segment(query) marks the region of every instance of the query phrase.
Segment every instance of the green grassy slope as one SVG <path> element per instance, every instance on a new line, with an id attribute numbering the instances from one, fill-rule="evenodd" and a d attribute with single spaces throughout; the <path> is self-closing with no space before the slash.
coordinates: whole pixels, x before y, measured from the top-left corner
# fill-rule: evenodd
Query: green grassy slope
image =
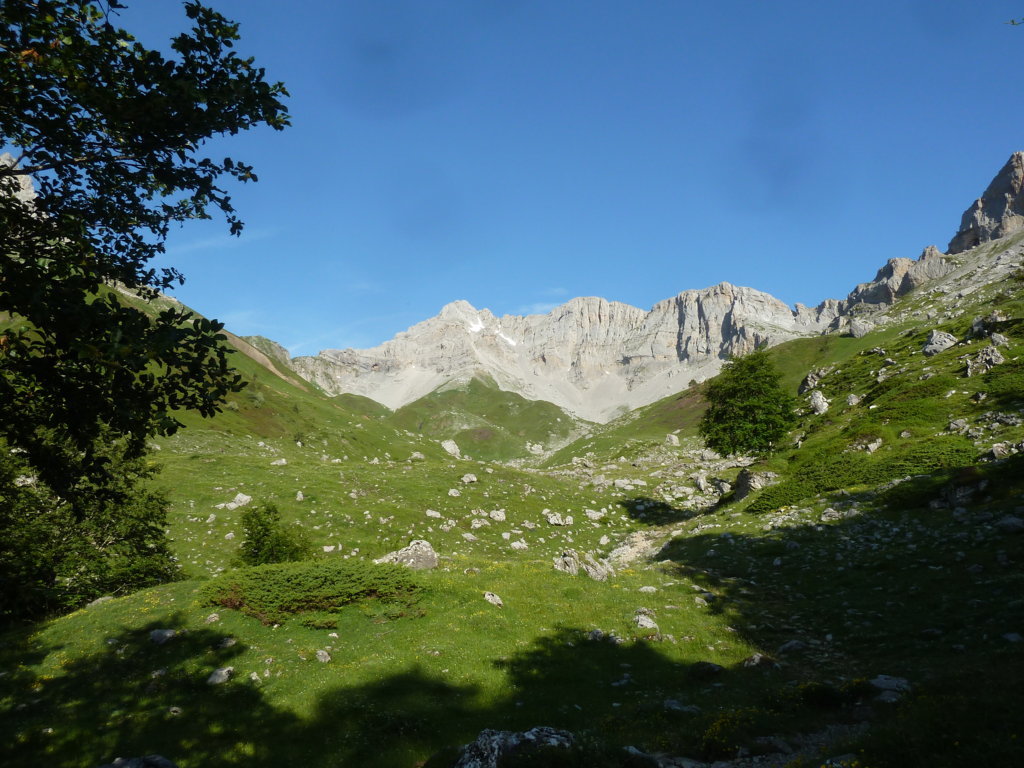
<path id="1" fill-rule="evenodd" d="M 793 391 L 811 368 L 828 369 L 819 386 L 832 404 L 826 414 L 805 413 L 783 450 L 749 469 L 776 474 L 775 483 L 740 500 L 727 493 L 715 507 L 697 503 L 696 478 L 735 483 L 740 463 L 704 458 L 694 430 L 702 408 L 698 392 L 683 392 L 602 427 L 559 452 L 545 470 L 483 461 L 481 450 L 456 439 L 473 460 L 453 459 L 436 442 L 466 412 L 507 429 L 543 430 L 546 411 L 523 408 L 513 420 L 511 401 L 482 384 L 431 396 L 416 409 L 394 415 L 361 398 L 329 398 L 241 354 L 236 362 L 252 383 L 214 420 L 196 419 L 152 454 L 171 499 L 170 536 L 187 580 L 145 591 L 0 636 L 0 763 L 81 766 L 157 751 L 183 766 L 413 766 L 487 728 L 562 727 L 576 732 L 588 752 L 579 765 L 643 765 L 618 746 L 709 760 L 804 746 L 778 762 L 793 767 L 821 766 L 825 757 L 850 753 L 862 768 L 1022 764 L 1024 537 L 1007 518 L 1024 516 L 1024 459 L 993 457 L 992 446 L 1024 444 L 1024 296 L 1014 280 L 959 298 L 960 314 L 940 312 L 923 324 L 934 295 L 910 296 L 901 303 L 904 320 L 858 339 L 831 336 L 793 341 L 772 351 Z M 208 578 L 231 570 L 241 536 L 240 509 L 215 508 L 239 493 L 278 503 L 288 525 L 303 527 L 323 558 L 369 560 L 416 539 L 429 539 L 441 557 L 438 569 L 415 575 L 425 589 L 414 610 L 395 614 L 367 600 L 343 609 L 334 627 L 315 628 L 290 620 L 275 626 L 206 601 Z M 554 571 L 551 559 L 568 549 L 605 556 L 627 541 L 653 556 L 622 563 L 605 583 Z M 1003 363 L 986 374 L 965 378 L 965 363 L 990 343 L 967 335 L 973 318 L 995 310 L 1005 313 L 991 328 L 1008 337 Z M 867 682 L 880 674 L 906 678 L 913 689 L 890 704 Z M 919 351 L 932 327 L 950 331 L 962 343 L 931 358 Z M 233 679 L 219 687 L 205 684 L 210 671 L 232 665 Z M 149 641 L 153 628 L 180 631 L 163 646 Z M 639 628 L 636 610 L 649 609 L 658 629 Z M 504 608 L 484 601 L 485 590 L 500 595 Z M 532 439 L 511 432 L 498 446 Z"/>
<path id="2" fill-rule="evenodd" d="M 463 453 L 485 460 L 504 460 L 529 457 L 528 443 L 546 447 L 559 444 L 570 438 L 582 423 L 554 404 L 544 401 L 530 401 L 517 394 L 500 390 L 492 380 L 476 377 L 466 382 L 446 386 L 397 410 L 391 420 L 400 427 L 436 440 L 454 439 Z"/>

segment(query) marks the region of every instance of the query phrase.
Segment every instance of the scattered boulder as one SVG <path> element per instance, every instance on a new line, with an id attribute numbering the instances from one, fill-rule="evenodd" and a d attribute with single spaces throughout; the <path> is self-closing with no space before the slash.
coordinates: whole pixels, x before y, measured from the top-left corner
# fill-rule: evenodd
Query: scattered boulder
<path id="1" fill-rule="evenodd" d="M 516 764 L 521 760 L 532 762 L 548 753 L 554 753 L 573 748 L 574 738 L 570 732 L 542 726 L 523 732 L 500 731 L 488 729 L 481 732 L 475 741 L 462 747 L 452 768 L 494 768 Z"/>
<path id="2" fill-rule="evenodd" d="M 446 452 L 456 458 L 461 458 L 461 450 L 454 440 L 449 439 L 442 441 L 441 446 Z"/>
<path id="3" fill-rule="evenodd" d="M 155 629 L 150 631 L 149 636 L 150 641 L 157 645 L 163 645 L 178 634 L 176 630 L 172 629 Z"/>
<path id="4" fill-rule="evenodd" d="M 805 651 L 807 648 L 807 644 L 802 641 L 795 639 L 788 641 L 780 646 L 776 651 L 780 654 L 784 654 L 799 653 Z"/>
<path id="5" fill-rule="evenodd" d="M 818 389 L 811 392 L 810 402 L 810 406 L 813 412 L 817 415 L 822 415 L 828 411 L 830 403 Z"/>
<path id="6" fill-rule="evenodd" d="M 436 568 L 438 564 L 438 556 L 430 543 L 424 540 L 412 540 L 409 545 L 401 549 L 387 554 L 373 561 L 377 563 L 395 563 L 404 565 L 415 570 L 423 570 Z"/>
<path id="7" fill-rule="evenodd" d="M 426 459 L 425 455 L 421 452 L 415 451 L 410 454 L 409 460 L 410 462 L 415 461 L 425 461 Z"/>
<path id="8" fill-rule="evenodd" d="M 483 595 L 484 599 L 491 604 L 499 608 L 503 607 L 503 601 L 499 596 L 492 592 L 486 591 Z"/>
<path id="9" fill-rule="evenodd" d="M 270 466 L 286 466 L 288 462 L 285 458 L 281 458 L 270 462 Z"/>
<path id="10" fill-rule="evenodd" d="M 665 438 L 665 444 L 671 447 L 679 447 L 680 443 L 679 439 L 677 435 L 672 433 L 668 433 Z"/>
<path id="11" fill-rule="evenodd" d="M 872 331 L 875 327 L 873 323 L 861 317 L 854 317 L 850 319 L 848 328 L 851 335 L 855 338 L 862 338 Z"/>
<path id="12" fill-rule="evenodd" d="M 658 626 L 654 619 L 654 613 L 650 609 L 640 608 L 634 614 L 634 624 L 640 629 L 654 630 L 656 632 L 660 631 Z"/>
<path id="13" fill-rule="evenodd" d="M 554 569 L 568 574 L 574 576 L 578 574 L 580 567 L 580 563 L 578 555 L 575 551 L 570 549 L 562 552 L 560 555 L 553 558 Z"/>
<path id="14" fill-rule="evenodd" d="M 921 352 L 926 356 L 933 356 L 952 347 L 957 343 L 957 338 L 946 332 L 932 329 Z"/>
<path id="15" fill-rule="evenodd" d="M 1012 515 L 1008 515 L 1001 518 L 994 523 L 996 529 L 1005 534 L 1017 534 L 1024 533 L 1024 521 L 1019 517 Z"/>
<path id="16" fill-rule="evenodd" d="M 331 660 L 331 655 L 325 650 L 321 649 L 316 651 L 316 657 L 319 662 L 324 663 L 329 663 Z"/>
<path id="17" fill-rule="evenodd" d="M 206 681 L 208 685 L 219 685 L 227 682 L 233 676 L 234 668 L 229 666 L 230 667 L 217 668 L 210 674 Z"/>
<path id="18" fill-rule="evenodd" d="M 829 369 L 825 368 L 817 368 L 810 371 L 805 377 L 801 383 L 798 390 L 798 394 L 805 394 L 810 391 L 816 389 L 821 380 L 829 373 Z"/>
<path id="19" fill-rule="evenodd" d="M 850 393 L 846 398 L 846 402 L 848 406 L 854 406 L 858 405 L 861 401 L 861 397 L 855 394 Z"/>
<path id="20" fill-rule="evenodd" d="M 1003 364 L 1006 360 L 996 346 L 990 346 L 983 349 L 976 355 L 967 359 L 967 366 L 966 375 L 970 377 L 984 374 L 988 372 L 997 365 Z"/>
<path id="21" fill-rule="evenodd" d="M 469 484 L 478 482 L 476 475 L 471 473 L 468 473 L 462 476 L 461 481 L 464 484 Z"/>
<path id="22" fill-rule="evenodd" d="M 745 498 L 755 491 L 765 488 L 778 482 L 778 474 L 774 472 L 754 472 L 747 468 L 743 468 L 739 474 L 735 485 L 734 498 L 737 501 Z"/>

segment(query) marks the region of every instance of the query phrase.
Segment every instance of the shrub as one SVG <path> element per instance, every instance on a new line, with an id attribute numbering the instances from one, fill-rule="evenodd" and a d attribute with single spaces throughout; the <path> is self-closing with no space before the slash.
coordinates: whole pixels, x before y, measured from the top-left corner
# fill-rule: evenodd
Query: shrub
<path id="1" fill-rule="evenodd" d="M 239 569 L 219 576 L 204 588 L 204 596 L 213 604 L 240 611 L 265 623 L 281 623 L 289 617 L 303 615 L 313 626 L 326 627 L 331 621 L 329 614 L 335 614 L 345 607 L 359 602 L 374 601 L 386 608 L 391 617 L 403 615 L 415 605 L 422 588 L 403 565 L 375 564 L 354 560 L 336 561 L 306 561 L 298 563 L 271 564 Z"/>
<path id="2" fill-rule="evenodd" d="M 287 562 L 302 559 L 312 553 L 311 547 L 302 532 L 298 529 L 286 530 L 282 524 L 280 513 L 275 504 L 267 502 L 249 509 L 242 515 L 242 524 L 245 537 L 240 547 L 239 560 L 246 565 L 256 565 Z"/>

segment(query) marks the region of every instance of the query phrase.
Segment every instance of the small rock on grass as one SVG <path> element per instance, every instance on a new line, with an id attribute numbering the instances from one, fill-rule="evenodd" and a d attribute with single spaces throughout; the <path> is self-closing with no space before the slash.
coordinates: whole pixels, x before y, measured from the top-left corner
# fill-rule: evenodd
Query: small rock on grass
<path id="1" fill-rule="evenodd" d="M 498 607 L 503 607 L 503 601 L 499 596 L 492 592 L 486 591 L 488 592 L 484 592 L 484 599 L 488 602 Z"/>
<path id="2" fill-rule="evenodd" d="M 232 676 L 234 672 L 234 667 L 222 667 L 214 670 L 207 679 L 207 685 L 218 685 L 227 682 Z"/>

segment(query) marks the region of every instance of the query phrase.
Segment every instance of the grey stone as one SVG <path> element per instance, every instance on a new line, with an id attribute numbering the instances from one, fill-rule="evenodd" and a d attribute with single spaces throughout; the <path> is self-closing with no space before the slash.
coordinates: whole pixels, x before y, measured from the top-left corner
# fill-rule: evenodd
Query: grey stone
<path id="1" fill-rule="evenodd" d="M 461 458 L 461 450 L 454 440 L 449 439 L 442 441 L 441 446 L 445 451 L 456 458 Z"/>
<path id="2" fill-rule="evenodd" d="M 797 653 L 805 651 L 807 648 L 807 644 L 799 640 L 794 639 L 788 641 L 780 646 L 776 651 L 781 654 Z"/>
<path id="3" fill-rule="evenodd" d="M 1005 359 L 996 346 L 990 346 L 983 349 L 973 357 L 968 358 L 966 375 L 970 377 L 981 375 L 990 371 L 993 367 L 1004 363 Z"/>
<path id="4" fill-rule="evenodd" d="M 827 412 L 829 408 L 829 402 L 819 390 L 815 390 L 811 392 L 810 401 L 810 406 L 812 411 L 817 415 L 821 415 Z"/>
<path id="5" fill-rule="evenodd" d="M 574 737 L 570 732 L 542 726 L 523 732 L 500 731 L 487 729 L 481 732 L 475 741 L 463 746 L 452 768 L 499 768 L 499 766 L 514 765 L 517 759 L 528 760 L 536 755 L 570 749 L 574 743 Z"/>
<path id="6" fill-rule="evenodd" d="M 937 330 L 932 330 L 922 349 L 923 354 L 927 356 L 933 356 L 942 352 L 956 345 L 957 338 L 946 332 Z"/>
<path id="7" fill-rule="evenodd" d="M 387 554 L 373 561 L 377 563 L 395 563 L 404 565 L 415 570 L 424 570 L 436 568 L 438 564 L 438 556 L 429 542 L 425 540 L 412 540 L 409 545 L 401 549 Z"/>
<path id="8" fill-rule="evenodd" d="M 735 483 L 734 500 L 741 500 L 745 498 L 755 491 L 760 490 L 766 487 L 773 485 L 778 482 L 778 474 L 774 472 L 754 472 L 747 468 L 743 468 L 739 474 Z"/>
<path id="9" fill-rule="evenodd" d="M 891 691 L 899 693 L 907 693 L 912 689 L 908 679 L 882 674 L 868 681 L 871 686 L 881 691 Z"/>
<path id="10" fill-rule="evenodd" d="M 849 333 L 855 338 L 862 338 L 872 331 L 875 327 L 873 323 L 861 317 L 851 317 L 849 324 Z"/>
<path id="11" fill-rule="evenodd" d="M 232 676 L 234 672 L 234 668 L 229 666 L 230 667 L 217 668 L 210 674 L 206 681 L 208 685 L 219 685 L 227 682 Z"/>
<path id="12" fill-rule="evenodd" d="M 316 657 L 319 662 L 324 663 L 329 663 L 331 660 L 331 656 L 326 650 L 320 649 L 316 651 Z"/>
<path id="13" fill-rule="evenodd" d="M 503 601 L 499 596 L 492 592 L 486 591 L 483 595 L 484 599 L 491 604 L 499 608 L 503 607 Z"/>
<path id="14" fill-rule="evenodd" d="M 1024 520 L 1014 515 L 1008 515 L 1001 518 L 994 523 L 996 529 L 1005 534 L 1019 534 L 1024 532 Z"/>
<path id="15" fill-rule="evenodd" d="M 118 757 L 111 763 L 100 766 L 100 768 L 177 768 L 176 764 L 160 755 L 155 754 L 142 757 L 124 758 Z"/>
<path id="16" fill-rule="evenodd" d="M 177 635 L 177 631 L 173 629 L 155 629 L 150 631 L 149 636 L 150 641 L 161 646 Z"/>

